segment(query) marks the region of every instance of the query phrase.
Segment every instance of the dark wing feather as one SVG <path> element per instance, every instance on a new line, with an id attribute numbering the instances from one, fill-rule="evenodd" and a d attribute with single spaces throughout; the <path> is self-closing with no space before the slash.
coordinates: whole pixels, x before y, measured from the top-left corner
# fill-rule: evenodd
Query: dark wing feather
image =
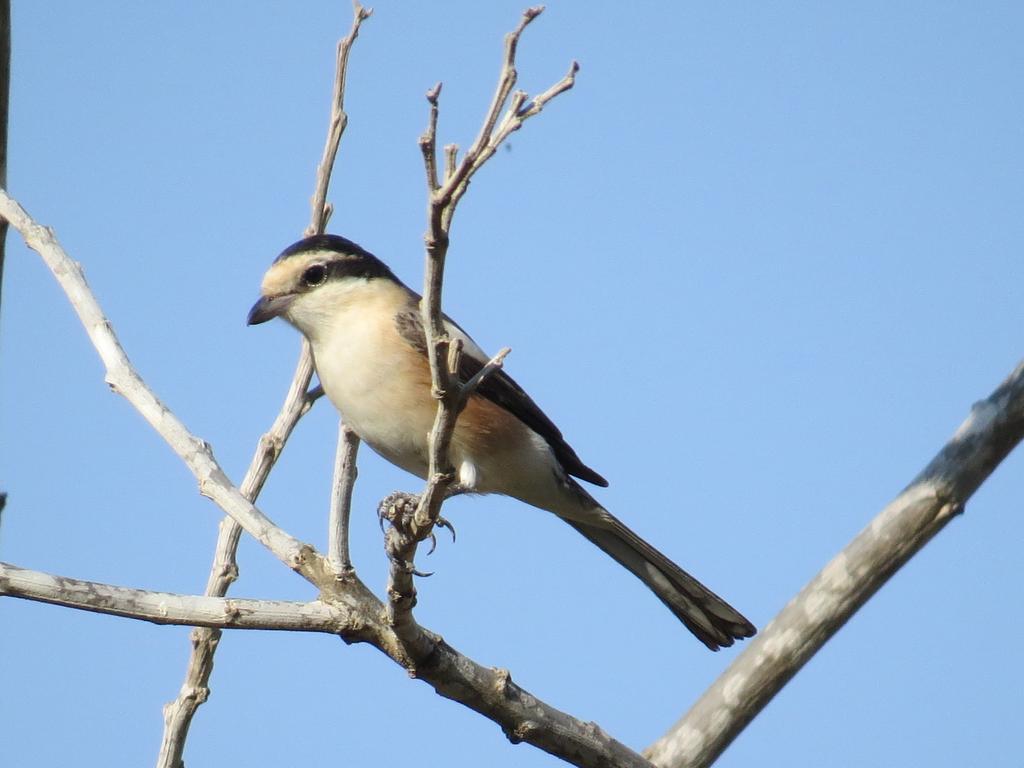
<path id="1" fill-rule="evenodd" d="M 487 377 L 476 390 L 477 394 L 487 399 L 511 413 L 546 441 L 562 466 L 568 474 L 602 487 L 608 487 L 608 481 L 583 463 L 571 446 L 567 443 L 557 427 L 518 384 L 508 374 L 499 369 Z M 396 315 L 396 326 L 403 339 L 420 352 L 426 356 L 426 341 L 418 306 Z M 458 376 L 462 382 L 468 381 L 487 364 L 464 351 L 460 361 Z M 461 331 L 466 332 L 445 315 L 446 320 Z"/>
<path id="2" fill-rule="evenodd" d="M 608 487 L 608 481 L 583 463 L 574 450 L 565 440 L 557 427 L 518 384 L 508 374 L 499 369 L 487 377 L 477 389 L 477 393 L 512 413 L 535 432 L 544 438 L 567 473 L 578 478 L 602 487 Z M 464 353 L 461 358 L 458 373 L 461 381 L 466 382 L 483 367 L 484 363 Z"/>

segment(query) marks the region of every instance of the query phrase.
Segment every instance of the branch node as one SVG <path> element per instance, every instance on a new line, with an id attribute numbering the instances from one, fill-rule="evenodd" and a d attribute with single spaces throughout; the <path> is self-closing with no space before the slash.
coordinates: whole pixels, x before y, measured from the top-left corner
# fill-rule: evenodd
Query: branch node
<path id="1" fill-rule="evenodd" d="M 523 720 L 511 731 L 505 733 L 511 743 L 516 744 L 527 741 L 536 733 L 541 730 L 540 724 L 532 720 Z"/>
<path id="2" fill-rule="evenodd" d="M 495 677 L 494 684 L 494 689 L 497 694 L 503 698 L 510 696 L 512 679 L 509 670 L 502 668 L 494 668 Z"/>

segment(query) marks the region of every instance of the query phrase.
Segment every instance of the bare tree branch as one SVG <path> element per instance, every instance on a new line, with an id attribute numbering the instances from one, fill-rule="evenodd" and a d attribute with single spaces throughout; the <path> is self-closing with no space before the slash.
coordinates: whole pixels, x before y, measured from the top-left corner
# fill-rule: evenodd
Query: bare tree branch
<path id="1" fill-rule="evenodd" d="M 460 654 L 436 635 L 410 621 L 405 636 L 399 636 L 387 618 L 387 609 L 354 574 L 342 580 L 336 580 L 325 559 L 310 546 L 292 538 L 255 509 L 227 479 L 214 460 L 210 447 L 190 434 L 133 372 L 110 326 L 78 267 L 61 249 L 52 232 L 34 223 L 17 203 L 0 190 L 0 212 L 51 268 L 93 340 L 115 389 L 127 398 L 201 480 L 199 487 L 268 549 L 321 590 L 321 600 L 341 611 L 346 621 L 334 630 L 348 642 L 368 642 L 405 667 L 410 674 L 427 682 L 441 695 L 461 703 L 498 723 L 511 741 L 524 741 L 580 766 L 645 766 L 649 763 L 590 723 L 585 723 L 554 708 L 511 682 L 507 672 L 487 668 Z M 125 612 L 121 615 L 149 620 L 148 616 Z M 202 699 L 205 690 L 198 686 L 191 692 Z M 199 670 L 190 669 L 184 689 Z"/>
<path id="2" fill-rule="evenodd" d="M 7 162 L 10 84 L 11 33 L 11 23 L 10 0 L 0 0 L 0 188 L 7 188 Z M 8 225 L 5 221 L 0 221 L 0 308 L 2 308 L 2 289 Z"/>
<path id="3" fill-rule="evenodd" d="M 656 765 L 698 768 L 710 765 L 774 696 L 892 575 L 965 508 L 970 496 L 1024 437 L 1024 362 L 986 399 L 976 404 L 951 439 L 917 477 L 785 607 L 671 730 L 644 752 Z"/>
<path id="4" fill-rule="evenodd" d="M 540 96 L 540 106 L 530 114 L 521 110 L 526 94 L 515 94 L 502 121 L 503 131 L 494 131 L 516 82 L 515 57 L 518 41 L 526 26 L 542 12 L 542 6 L 525 11 L 516 29 L 506 36 L 503 62 L 495 92 L 477 138 L 458 165 L 455 145 L 445 146 L 446 166 L 443 185 L 438 185 L 436 137 L 441 86 L 440 82 L 425 94 L 430 106 L 428 125 L 419 142 L 424 161 L 428 196 L 428 230 L 425 235 L 426 263 L 421 310 L 432 380 L 432 391 L 439 404 L 429 439 L 428 485 L 418 498 L 405 494 L 392 494 L 381 503 L 380 516 L 392 524 L 386 533 L 385 546 L 391 563 L 388 585 L 388 621 L 401 645 L 398 659 L 419 674 L 421 661 L 437 657 L 437 641 L 418 626 L 411 612 L 416 602 L 414 555 L 419 542 L 432 535 L 432 529 L 440 520 L 440 509 L 456 478 L 448 453 L 456 421 L 469 396 L 484 379 L 498 369 L 509 350 L 505 348 L 470 381 L 460 386 L 457 375 L 462 342 L 450 340 L 445 329 L 442 311 L 443 274 L 453 214 L 472 177 L 511 131 L 517 129 L 527 117 L 539 112 L 544 102 L 572 86 L 577 68 L 574 62 L 568 77 Z M 530 737 L 505 729 L 512 740 L 525 739 L 546 750 L 552 747 L 536 732 Z M 629 751 L 629 760 L 638 757 Z"/>
<path id="5" fill-rule="evenodd" d="M 156 768 L 177 768 L 182 765 L 182 756 L 189 727 L 197 709 L 209 696 L 209 680 L 213 667 L 213 659 L 220 638 L 218 629 L 197 630 L 192 633 L 192 649 L 183 684 L 177 697 L 164 708 L 165 726 Z M 254 501 L 296 423 L 322 393 L 322 388 L 307 392 L 313 373 L 313 362 L 308 342 L 303 338 L 299 359 L 283 406 L 270 431 L 262 437 L 241 489 L 247 499 Z M 330 121 L 311 205 L 311 221 L 304 234 L 309 235 L 324 232 L 332 211 L 326 200 L 335 161 L 348 118 L 344 110 L 344 97 L 349 54 L 361 24 L 372 12 L 354 0 L 352 25 L 349 34 L 338 42 Z M 236 555 L 241 529 L 236 521 L 226 516 L 221 523 L 207 590 L 209 596 L 224 596 L 237 576 Z M 335 512 L 332 504 L 332 514 L 347 525 L 348 510 Z M 343 502 L 350 504 L 351 493 Z M 341 469 L 336 466 L 336 477 Z"/>
<path id="6" fill-rule="evenodd" d="M 163 707 L 164 729 L 156 768 L 176 768 L 182 764 L 182 755 L 190 726 L 198 707 L 209 698 L 209 681 L 213 668 L 214 657 L 221 635 L 220 628 L 197 628 L 191 634 L 191 652 L 183 683 L 176 698 Z M 321 393 L 307 391 L 313 371 L 313 364 L 308 342 L 303 340 L 297 367 L 283 405 L 269 431 L 261 437 L 240 489 L 246 500 L 255 501 L 294 427 Z M 205 593 L 210 597 L 223 597 L 238 576 L 236 554 L 242 528 L 232 517 L 226 516 L 221 520 L 214 557 Z"/>
<path id="7" fill-rule="evenodd" d="M 271 600 L 233 599 L 142 590 L 77 579 L 30 570 L 0 562 L 0 594 L 87 611 L 136 619 L 164 625 L 182 625 L 217 628 L 325 632 L 337 633 L 350 626 L 350 620 L 343 607 L 318 601 L 306 602 Z"/>
<path id="8" fill-rule="evenodd" d="M 548 705 L 512 683 L 508 672 L 485 668 L 451 648 L 442 639 L 411 621 L 402 636 L 396 631 L 386 608 L 355 575 L 338 581 L 326 560 L 313 548 L 289 536 L 258 511 L 228 480 L 217 464 L 208 445 L 194 436 L 166 409 L 133 370 L 110 325 L 88 287 L 80 268 L 68 258 L 51 232 L 33 222 L 17 203 L 0 191 L 0 212 L 21 232 L 27 243 L 41 254 L 67 294 L 103 361 L 112 387 L 128 399 L 175 450 L 200 480 L 200 488 L 278 557 L 321 589 L 321 599 L 341 620 L 331 628 L 329 622 L 319 631 L 335 631 L 349 642 L 369 642 L 435 688 L 442 695 L 460 702 L 498 723 L 513 742 L 525 741 L 582 766 L 649 766 L 644 759 L 610 737 L 594 724 L 584 723 Z M 507 350 L 502 350 L 466 388 L 450 388 L 448 410 L 456 415 L 465 399 L 484 378 L 498 368 Z M 150 593 L 131 593 L 135 610 L 129 610 L 129 595 L 116 593 L 124 599 L 117 605 L 118 614 L 152 621 L 152 606 L 146 603 Z M 234 577 L 232 560 L 219 562 L 210 578 L 213 586 L 224 589 Z M 228 605 L 250 606 L 250 602 L 196 598 L 207 609 L 229 614 Z M 308 408 L 319 392 L 299 387 L 293 405 L 301 412 Z M 458 344 L 444 347 L 443 370 L 450 371 L 460 351 Z M 446 184 L 456 177 L 455 150 L 446 149 Z M 280 447 L 274 439 L 261 442 L 260 455 L 274 456 Z M 190 690 L 196 707 L 208 692 L 204 681 Z M 203 669 L 190 667 L 183 692 Z M 180 605 L 183 619 L 214 622 L 213 616 L 187 616 Z M 209 634 L 213 642 L 206 657 L 211 662 L 218 634 Z M 454 204 L 445 205 L 445 220 L 449 225 Z M 320 615 L 316 604 L 300 604 L 307 610 Z M 522 109 L 522 99 L 512 99 L 514 110 Z M 263 481 L 254 481 L 250 489 L 255 495 Z M 282 604 L 282 610 L 292 610 L 296 606 Z M 232 539 L 222 531 L 222 540 Z"/>
<path id="9" fill-rule="evenodd" d="M 451 223 L 456 208 L 472 177 L 512 130 L 517 129 L 530 114 L 520 112 L 521 100 L 516 98 L 505 108 L 516 81 L 515 56 L 519 38 L 525 29 L 544 9 L 538 6 L 526 10 L 515 30 L 506 36 L 503 61 L 496 89 L 479 134 L 460 163 L 456 165 L 457 150 L 452 144 L 445 148 L 446 170 L 444 183 L 438 187 L 436 161 L 436 133 L 441 85 L 437 85 L 425 94 L 431 107 L 428 127 L 419 140 L 425 166 L 429 200 L 428 211 L 428 230 L 425 235 L 426 265 L 421 310 L 431 371 L 433 395 L 438 399 L 438 409 L 431 433 L 428 481 L 407 534 L 420 542 L 428 536 L 440 513 L 441 505 L 456 477 L 448 457 L 448 448 L 459 411 L 464 401 L 455 373 L 460 350 L 456 347 L 450 360 L 451 342 L 444 328 L 442 308 L 443 276 Z M 577 68 L 574 62 L 569 76 L 537 98 L 546 101 L 572 86 Z M 490 363 L 481 376 L 488 375 L 499 366 L 506 352 Z M 516 126 L 496 132 L 495 127 L 504 110 L 502 126 Z M 414 542 L 410 549 L 403 547 L 410 560 L 416 549 Z"/>

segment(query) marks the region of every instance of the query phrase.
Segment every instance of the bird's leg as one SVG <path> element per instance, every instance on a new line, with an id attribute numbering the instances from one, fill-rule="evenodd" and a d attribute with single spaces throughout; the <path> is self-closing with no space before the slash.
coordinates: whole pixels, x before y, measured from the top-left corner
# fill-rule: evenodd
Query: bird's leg
<path id="1" fill-rule="evenodd" d="M 463 484 L 458 482 L 453 482 L 447 487 L 445 495 L 446 500 L 455 496 L 467 494 L 477 493 L 472 486 Z"/>

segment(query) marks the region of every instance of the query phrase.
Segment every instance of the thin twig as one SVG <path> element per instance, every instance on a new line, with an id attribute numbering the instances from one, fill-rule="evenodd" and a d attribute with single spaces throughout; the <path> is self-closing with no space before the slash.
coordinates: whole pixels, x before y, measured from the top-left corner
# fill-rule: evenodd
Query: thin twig
<path id="1" fill-rule="evenodd" d="M 463 384 L 459 391 L 459 397 L 455 407 L 459 412 L 464 408 L 470 397 L 486 379 L 502 367 L 504 359 L 511 353 L 511 347 L 504 347 L 473 376 Z"/>
<path id="2" fill-rule="evenodd" d="M 515 92 L 509 107 L 493 134 L 490 141 L 483 145 L 474 156 L 474 172 L 489 159 L 512 133 L 520 129 L 526 120 L 540 113 L 544 107 L 550 100 L 573 87 L 579 67 L 578 63 L 573 60 L 566 75 L 543 93 L 530 100 L 528 95 L 521 91 Z M 452 209 L 467 191 L 472 174 L 466 174 L 451 192 Z"/>
<path id="3" fill-rule="evenodd" d="M 349 549 L 349 524 L 352 496 L 358 472 L 356 462 L 359 440 L 358 436 L 342 422 L 339 422 L 339 429 L 334 480 L 332 488 L 329 528 L 328 560 L 336 577 L 345 577 L 353 571 Z"/>
<path id="4" fill-rule="evenodd" d="M 294 376 L 282 406 L 269 430 L 259 439 L 255 453 L 239 489 L 246 498 L 254 503 L 298 421 L 312 406 L 320 394 L 307 390 L 313 371 L 312 360 L 307 343 L 304 339 Z M 242 528 L 231 518 L 226 516 L 221 522 L 217 546 L 206 590 L 207 596 L 223 596 L 238 576 L 238 572 L 235 555 Z"/>
<path id="5" fill-rule="evenodd" d="M 963 510 L 972 495 L 995 468 L 1024 437 L 1024 362 L 986 399 L 974 405 L 967 419 L 925 469 L 774 618 L 671 730 L 644 752 L 656 765 L 700 768 L 710 765 L 772 698 L 894 573 Z"/>
<path id="6" fill-rule="evenodd" d="M 445 153 L 445 178 L 446 182 L 451 179 L 455 172 L 457 165 L 458 151 L 458 147 L 455 143 L 446 145 L 444 149 Z"/>
<path id="7" fill-rule="evenodd" d="M 335 77 L 333 86 L 331 114 L 327 139 L 318 169 L 314 193 L 311 199 L 312 216 L 310 224 L 305 231 L 306 236 L 324 233 L 331 213 L 325 202 L 341 138 L 347 126 L 348 117 L 344 109 L 344 101 L 349 53 L 358 35 L 362 22 L 372 14 L 372 9 L 365 8 L 357 1 L 353 1 L 353 20 L 349 34 L 340 40 L 337 45 Z"/>
<path id="8" fill-rule="evenodd" d="M 442 85 L 439 81 L 433 88 L 427 91 L 426 97 L 430 106 L 430 114 L 427 128 L 420 138 L 419 142 L 424 161 L 428 187 L 432 191 L 438 188 L 436 157 L 436 134 L 439 108 L 438 104 Z"/>

